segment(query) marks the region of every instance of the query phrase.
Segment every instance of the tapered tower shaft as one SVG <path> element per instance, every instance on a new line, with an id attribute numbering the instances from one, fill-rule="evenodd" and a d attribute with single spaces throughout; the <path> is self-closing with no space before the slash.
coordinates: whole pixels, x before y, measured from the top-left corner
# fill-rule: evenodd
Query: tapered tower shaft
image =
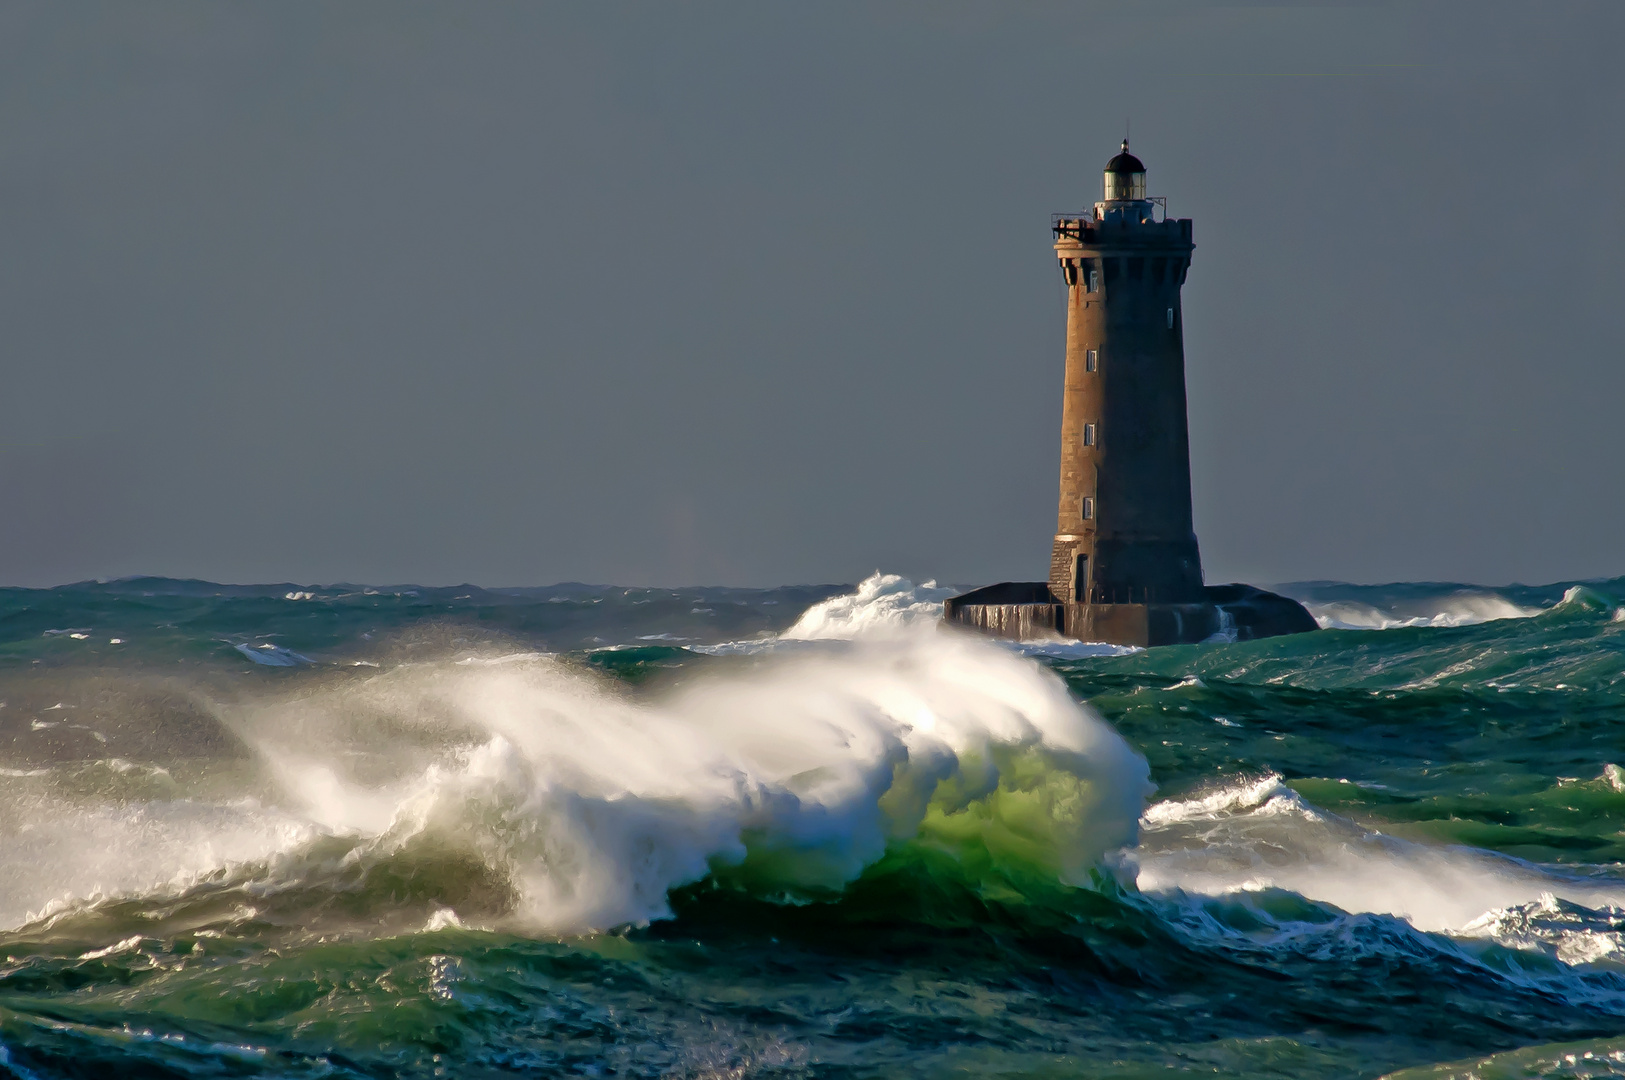
<path id="1" fill-rule="evenodd" d="M 1188 603 L 1202 599 L 1203 581 L 1198 544 L 1193 530 L 1180 294 L 1193 250 L 1191 221 L 1156 216 L 1160 201 L 1145 197 L 1145 167 L 1127 151 L 1127 142 L 1105 169 L 1104 199 L 1088 214 L 1054 219 L 1055 249 L 1067 286 L 1067 330 L 1058 517 L 1049 581 L 1054 597 L 1068 606 L 1068 624 L 1082 620 L 1079 605 Z"/>

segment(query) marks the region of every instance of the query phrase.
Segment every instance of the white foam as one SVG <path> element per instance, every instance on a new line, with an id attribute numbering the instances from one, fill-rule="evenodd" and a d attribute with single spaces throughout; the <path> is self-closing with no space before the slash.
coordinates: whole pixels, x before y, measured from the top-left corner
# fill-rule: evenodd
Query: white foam
<path id="1" fill-rule="evenodd" d="M 1167 800 L 1156 803 L 1146 809 L 1143 819 L 1148 826 L 1159 826 L 1200 819 L 1211 820 L 1222 814 L 1242 810 L 1252 810 L 1278 799 L 1290 804 L 1307 808 L 1297 793 L 1285 785 L 1278 774 L 1269 774 L 1257 779 L 1219 787 L 1207 794 L 1184 800 Z"/>
<path id="2" fill-rule="evenodd" d="M 1023 641 L 999 640 L 1002 646 L 1021 655 L 1045 657 L 1064 660 L 1126 655 L 1142 651 L 1140 647 L 1060 638 L 1051 640 Z"/>
<path id="3" fill-rule="evenodd" d="M 1544 893 L 1532 901 L 1493 910 L 1466 925 L 1461 931 L 1464 936 L 1481 936 L 1527 951 L 1542 953 L 1569 965 L 1596 965 L 1604 962 L 1617 967 L 1625 956 L 1625 910 L 1609 904 L 1596 911 L 1560 899 L 1552 893 Z"/>
<path id="4" fill-rule="evenodd" d="M 181 886 L 221 867 L 265 859 L 311 840 L 320 830 L 297 817 L 248 799 L 221 803 L 181 800 L 74 804 L 28 792 L 7 791 L 3 802 L 4 824 L 0 824 L 0 926 L 13 927 L 63 910 L 84 900 L 149 891 L 162 886 Z"/>
<path id="5" fill-rule="evenodd" d="M 1539 607 L 1522 607 L 1494 593 L 1460 592 L 1437 600 L 1418 613 L 1408 614 L 1382 610 L 1374 606 L 1352 601 L 1321 603 L 1305 602 L 1305 606 L 1323 629 L 1354 629 L 1377 630 L 1412 627 L 1458 627 L 1505 619 L 1528 618 L 1542 613 Z"/>
<path id="6" fill-rule="evenodd" d="M 941 621 L 944 600 L 954 595 L 956 590 L 937 586 L 933 580 L 918 585 L 898 575 L 881 573 L 877 571 L 858 585 L 856 592 L 830 598 L 807 609 L 793 626 L 779 636 L 785 640 L 843 640 L 935 624 Z"/>
<path id="7" fill-rule="evenodd" d="M 1205 639 L 1203 643 L 1226 644 L 1235 643 L 1238 639 L 1239 633 L 1233 613 L 1222 606 L 1219 610 L 1220 628 Z"/>
<path id="8" fill-rule="evenodd" d="M 288 649 L 268 643 L 253 645 L 243 643 L 233 646 L 237 651 L 255 663 L 263 666 L 280 667 L 291 667 L 314 663 L 310 658 Z"/>
<path id="9" fill-rule="evenodd" d="M 1105 853 L 1133 841 L 1148 785 L 1145 761 L 1039 664 L 973 636 L 930 632 L 788 650 L 750 666 L 702 671 L 676 689 L 653 698 L 555 657 L 525 654 L 418 663 L 289 690 L 290 696 L 236 705 L 222 717 L 259 752 L 280 795 L 276 806 L 187 800 L 66 808 L 44 801 L 21 815 L 30 835 L 0 851 L 0 920 L 12 925 L 55 898 L 137 892 L 292 849 L 326 833 L 356 836 L 358 858 L 383 859 L 418 845 L 469 852 L 509 883 L 517 899 L 509 916 L 533 931 L 563 935 L 645 922 L 668 914 L 667 891 L 750 856 L 779 889 L 838 889 L 921 824 L 929 798 L 945 780 L 978 799 L 998 785 L 1000 752 L 1027 748 L 1074 781 L 1054 825 L 1054 872 L 1076 881 Z"/>
<path id="10" fill-rule="evenodd" d="M 434 932 L 450 928 L 461 929 L 465 925 L 454 910 L 443 906 L 437 906 L 423 928 L 425 932 Z"/>
<path id="11" fill-rule="evenodd" d="M 79 956 L 79 960 L 86 960 L 101 959 L 124 952 L 131 952 L 138 948 L 142 940 L 140 936 L 133 936 L 106 947 L 85 952 Z"/>
<path id="12" fill-rule="evenodd" d="M 757 654 L 809 642 L 846 641 L 932 632 L 942 628 L 943 602 L 958 591 L 929 581 L 918 585 L 901 576 L 876 572 L 859 584 L 854 592 L 833 597 L 812 606 L 784 633 L 754 640 L 689 646 L 692 651 L 713 655 Z M 989 638 L 1000 646 L 1021 655 L 1065 660 L 1122 655 L 1140 651 L 1137 647 L 1082 641 L 1057 636 L 1028 642 Z"/>
<path id="13" fill-rule="evenodd" d="M 1625 878 L 1565 876 L 1562 872 L 1485 852 L 1413 842 L 1375 832 L 1310 805 L 1274 775 L 1241 780 L 1197 798 L 1155 803 L 1142 816 L 1142 844 L 1134 854 L 1139 888 L 1148 892 L 1176 891 L 1212 895 L 1280 888 L 1353 912 L 1400 916 L 1420 930 L 1476 934 L 1485 916 L 1540 901 L 1547 894 L 1599 911 L 1625 904 Z"/>

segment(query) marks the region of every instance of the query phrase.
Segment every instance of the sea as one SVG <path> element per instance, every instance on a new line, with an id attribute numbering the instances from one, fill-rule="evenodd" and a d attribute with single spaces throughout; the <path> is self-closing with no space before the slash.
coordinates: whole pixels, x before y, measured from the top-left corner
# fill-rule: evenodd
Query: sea
<path id="1" fill-rule="evenodd" d="M 1625 1077 L 1625 578 L 1497 588 L 1444 583 L 1288 585 L 1323 629 L 1289 637 L 1142 649 L 1069 641 L 1004 643 L 940 623 L 946 588 L 879 573 L 857 584 L 766 588 L 234 586 L 152 577 L 0 592 L 0 1077 L 88 1077 L 1293 1078 Z"/>

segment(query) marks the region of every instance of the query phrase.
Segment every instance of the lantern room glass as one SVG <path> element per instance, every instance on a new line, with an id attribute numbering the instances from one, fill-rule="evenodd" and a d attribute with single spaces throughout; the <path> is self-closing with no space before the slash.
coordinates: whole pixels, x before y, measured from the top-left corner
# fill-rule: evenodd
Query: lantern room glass
<path id="1" fill-rule="evenodd" d="M 1104 175 L 1104 192 L 1106 201 L 1135 200 L 1144 200 L 1146 196 L 1146 176 L 1145 172 L 1117 173 L 1108 171 Z"/>

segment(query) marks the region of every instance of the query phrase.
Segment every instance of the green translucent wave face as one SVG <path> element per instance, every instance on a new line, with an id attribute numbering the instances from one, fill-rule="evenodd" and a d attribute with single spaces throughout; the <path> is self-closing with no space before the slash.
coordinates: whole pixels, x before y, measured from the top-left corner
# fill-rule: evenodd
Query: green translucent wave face
<path id="1" fill-rule="evenodd" d="M 1045 883 L 1051 891 L 1064 882 L 1086 882 L 1102 855 L 1133 840 L 1136 823 L 1122 812 L 1123 796 L 1115 788 L 1138 782 L 1137 777 L 1087 777 L 1072 756 L 1035 747 L 990 746 L 981 753 L 961 752 L 955 770 L 944 778 L 929 770 L 921 775 L 902 761 L 896 765 L 891 786 L 879 801 L 887 842 L 858 864 L 846 844 L 833 850 L 816 841 L 804 843 L 777 831 L 755 830 L 745 833 L 747 855 L 739 866 L 717 866 L 717 881 L 764 896 L 830 900 L 838 897 L 852 876 L 877 860 L 882 868 L 921 849 L 941 854 L 961 878 L 980 887 L 1005 879 Z"/>
<path id="2" fill-rule="evenodd" d="M 1241 645 L 1166 649 L 1059 665 L 1075 692 L 1088 698 L 1148 760 L 1161 797 L 1179 797 L 1237 777 L 1275 772 L 1314 804 L 1413 838 L 1465 844 L 1542 862 L 1603 863 L 1625 862 L 1625 678 L 1625 626 L 1605 609 L 1449 629 L 1326 632 Z"/>
<path id="3" fill-rule="evenodd" d="M 1358 786 L 1342 780 L 1302 777 L 1289 784 L 1317 806 L 1360 820 L 1382 820 L 1396 836 L 1487 849 L 1537 862 L 1560 863 L 1625 863 L 1625 790 L 1609 773 L 1594 779 L 1560 778 L 1553 784 L 1548 777 L 1508 769 L 1474 776 L 1453 793 L 1432 795 L 1409 795 Z"/>

